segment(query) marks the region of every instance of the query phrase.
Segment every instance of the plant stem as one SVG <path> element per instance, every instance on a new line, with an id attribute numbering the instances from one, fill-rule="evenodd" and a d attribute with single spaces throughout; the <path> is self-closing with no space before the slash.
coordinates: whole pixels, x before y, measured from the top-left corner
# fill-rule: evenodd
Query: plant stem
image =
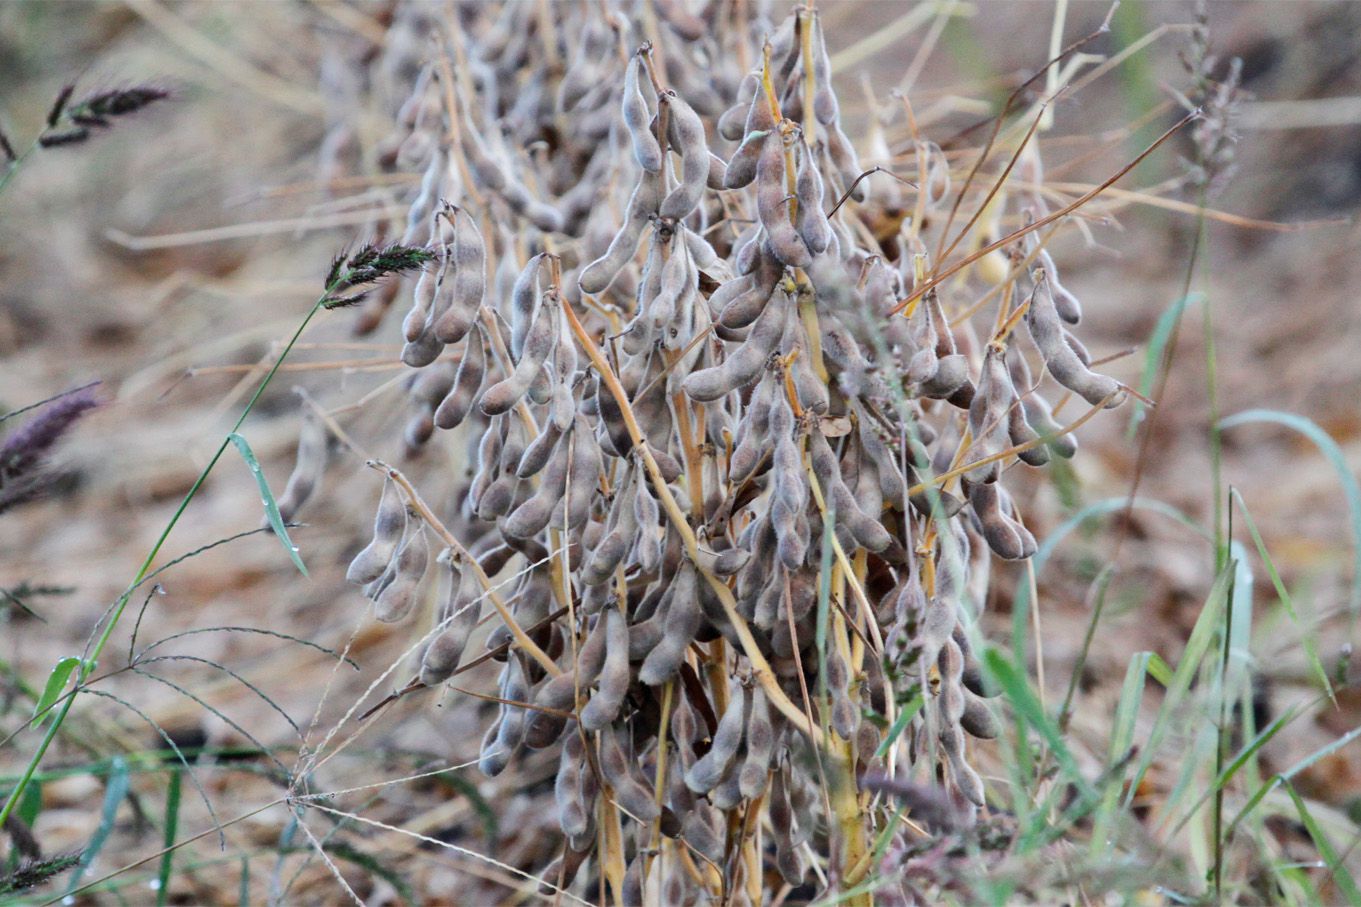
<path id="1" fill-rule="evenodd" d="M 618 404 L 631 439 L 668 517 L 680 536 L 686 553 L 700 574 L 713 588 L 751 666 L 754 678 L 764 689 L 771 703 L 790 721 L 791 725 L 820 746 L 826 742 L 820 728 L 791 701 L 781 688 L 769 663 L 763 655 L 746 621 L 738 610 L 731 588 L 711 572 L 701 567 L 697 541 L 693 531 L 675 500 L 646 444 L 644 435 L 639 427 L 627 394 L 597 346 L 580 322 L 572 308 L 564 301 L 562 309 L 571 330 L 607 388 Z"/>
<path id="2" fill-rule="evenodd" d="M 17 784 L 0 810 L 1 827 L 16 807 L 75 701 L 75 694 L 94 671 L 99 657 L 109 641 L 124 612 L 133 592 L 148 574 L 154 561 L 173 530 L 231 442 L 228 437 L 224 437 L 219 447 L 186 494 L 143 562 L 132 582 L 117 601 L 102 632 L 84 659 L 73 691 L 54 718 Z M 333 282 L 316 300 L 242 411 L 228 435 L 238 431 L 294 346 L 313 318 L 322 307 L 323 302 L 341 281 L 343 277 Z M 17 161 L 3 179 L 7 181 L 17 166 Z M 0 180 L 0 190 L 5 185 Z"/>
<path id="3" fill-rule="evenodd" d="M 18 157 L 10 161 L 3 174 L 0 174 L 0 194 L 2 194 L 17 172 L 25 161 L 39 145 L 36 139 Z"/>

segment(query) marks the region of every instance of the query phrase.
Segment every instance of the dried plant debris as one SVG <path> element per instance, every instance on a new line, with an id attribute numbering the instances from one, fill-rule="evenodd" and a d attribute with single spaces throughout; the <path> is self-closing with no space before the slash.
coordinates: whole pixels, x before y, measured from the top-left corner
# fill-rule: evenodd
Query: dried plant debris
<path id="1" fill-rule="evenodd" d="M 337 262 L 326 282 L 336 305 L 351 303 L 382 273 L 421 271 L 403 283 L 408 455 L 451 439 L 468 463 L 447 509 L 431 510 L 404 475 L 389 470 L 370 541 L 348 567 L 384 621 L 404 619 L 436 575 L 446 590 L 419 663 L 419 684 L 437 686 L 483 655 L 469 639 L 485 603 L 493 605 L 487 649 L 503 664 L 479 764 L 494 775 L 537 748 L 558 753 L 554 800 L 564 848 L 553 863 L 525 867 L 564 884 L 591 854 L 618 901 L 638 892 L 677 903 L 741 892 L 751 902 L 812 877 L 809 856 L 824 854 L 823 877 L 845 881 L 868 856 L 873 827 L 854 833 L 836 815 L 860 815 L 860 779 L 934 807 L 947 831 L 969 830 L 989 793 L 970 761 L 969 742 L 1000 732 L 969 636 L 992 559 L 1028 559 L 1037 547 L 1010 486 L 1012 472 L 1075 454 L 1072 420 L 1125 399 L 1126 387 L 1097 370 L 1074 333 L 1082 310 L 1034 234 L 1022 233 L 986 265 L 919 292 L 949 262 L 934 261 L 962 181 L 939 146 L 920 144 L 920 172 L 863 174 L 845 129 L 816 12 L 801 8 L 777 24 L 765 4 L 652 4 L 511 4 L 461 7 L 457 34 L 439 32 L 431 64 L 422 5 L 399 6 L 381 67 L 403 96 L 382 160 L 414 177 L 402 246 L 370 247 Z M 1033 195 L 1001 189 L 959 246 L 974 249 L 1046 214 Z M 925 702 L 891 741 L 884 737 L 901 708 Z M 907 766 L 939 786 L 893 780 Z M 888 147 L 879 126 L 868 151 L 882 159 Z M 364 306 L 364 331 L 387 309 Z M 430 570 L 430 544 L 450 547 Z"/>

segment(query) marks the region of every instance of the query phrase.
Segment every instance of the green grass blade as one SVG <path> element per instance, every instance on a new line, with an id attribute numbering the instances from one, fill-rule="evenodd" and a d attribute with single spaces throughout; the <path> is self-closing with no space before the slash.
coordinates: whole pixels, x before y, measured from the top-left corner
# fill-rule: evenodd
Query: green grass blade
<path id="1" fill-rule="evenodd" d="M 917 693 L 907 704 L 903 706 L 875 753 L 874 759 L 883 759 L 899 738 L 908 724 L 921 710 L 924 705 L 924 699 L 921 693 Z"/>
<path id="2" fill-rule="evenodd" d="M 1090 519 L 1107 514 L 1121 511 L 1130 506 L 1130 499 L 1125 496 L 1100 500 L 1085 506 L 1054 529 L 1039 546 L 1031 560 L 1037 581 L 1046 563 L 1053 555 L 1059 544 L 1070 534 Z M 1132 505 L 1133 509 L 1156 513 L 1166 516 L 1183 525 L 1208 541 L 1214 540 L 1212 533 L 1178 509 L 1159 500 L 1135 498 Z M 1030 607 L 1029 590 L 1025 582 L 1018 585 L 1014 610 L 1027 611 Z"/>
<path id="3" fill-rule="evenodd" d="M 67 891 L 68 896 L 78 888 L 80 880 L 103 848 L 115 825 L 117 811 L 121 803 L 128 793 L 129 787 L 129 775 L 125 761 L 120 757 L 115 757 L 106 784 L 105 795 L 98 825 L 87 846 L 81 855 L 79 864 L 72 876 Z"/>
<path id="4" fill-rule="evenodd" d="M 1339 890 L 1347 900 L 1351 907 L 1361 907 L 1361 891 L 1343 863 L 1339 855 L 1324 831 L 1307 807 L 1304 801 L 1291 784 L 1286 783 L 1285 788 L 1295 805 L 1301 820 L 1307 829 Z"/>
<path id="5" fill-rule="evenodd" d="M 1165 688 L 1171 685 L 1174 672 L 1170 665 L 1160 656 L 1155 653 L 1144 653 L 1148 655 L 1148 663 L 1147 668 L 1148 674 Z"/>
<path id="6" fill-rule="evenodd" d="M 1150 652 L 1137 652 L 1128 667 L 1113 721 L 1108 754 L 1109 765 L 1115 765 L 1133 745 L 1135 724 L 1142 701 L 1146 677 L 1153 674 L 1151 663 L 1157 656 Z M 1092 840 L 1093 855 L 1107 852 L 1110 845 L 1109 839 L 1120 797 L 1122 773 L 1117 777 L 1109 778 L 1095 813 Z"/>
<path id="7" fill-rule="evenodd" d="M 16 813 L 26 826 L 32 828 L 41 812 L 43 804 L 42 789 L 42 782 L 35 781 L 24 794 Z"/>
<path id="8" fill-rule="evenodd" d="M 1128 807 L 1142 779 L 1150 767 L 1174 714 L 1180 707 L 1203 660 L 1210 649 L 1219 630 L 1221 612 L 1227 603 L 1229 584 L 1234 575 L 1231 565 L 1219 574 L 1208 596 L 1166 690 L 1163 702 L 1139 759 L 1125 802 Z"/>
<path id="9" fill-rule="evenodd" d="M 169 892 L 171 872 L 175 850 L 173 846 L 176 841 L 178 830 L 178 820 L 181 801 L 182 775 L 180 770 L 171 772 L 168 788 L 163 842 L 166 849 L 160 861 L 157 880 L 157 906 L 163 907 L 167 902 Z"/>
<path id="10" fill-rule="evenodd" d="M 61 694 L 74 671 L 81 663 L 81 658 L 68 656 L 60 659 L 52 669 L 42 692 L 35 706 L 30 724 L 31 730 L 41 726 L 49 711 Z"/>
<path id="11" fill-rule="evenodd" d="M 989 672 L 1017 712 L 1040 733 L 1045 740 L 1059 765 L 1078 789 L 1085 795 L 1093 794 L 1090 784 L 1082 775 L 1057 726 L 1049 717 L 1022 674 L 1001 652 L 994 648 L 988 648 L 984 654 L 984 662 Z"/>
<path id="12" fill-rule="evenodd" d="M 307 577 L 307 571 L 300 557 L 298 549 L 289 536 L 276 502 L 260 465 L 249 444 L 241 434 L 233 431 L 228 437 L 237 448 L 256 480 L 269 524 L 283 545 L 290 558 L 301 573 Z"/>
<path id="13" fill-rule="evenodd" d="M 1271 777 L 1257 790 L 1231 822 L 1226 833 L 1226 837 L 1231 837 L 1236 826 L 1272 791 L 1279 786 L 1289 783 L 1295 776 L 1317 762 L 1349 744 L 1361 736 L 1361 727 L 1357 727 L 1294 764 L 1287 770 Z"/>
<path id="14" fill-rule="evenodd" d="M 1203 301 L 1204 293 L 1193 292 L 1173 302 L 1160 316 L 1149 339 L 1144 358 L 1144 364 L 1139 386 L 1140 393 L 1146 397 L 1150 396 L 1168 344 L 1176 326 L 1188 306 Z M 1126 434 L 1127 440 L 1133 441 L 1145 413 L 1146 405 L 1136 398 L 1132 401 L 1133 408 Z"/>
<path id="15" fill-rule="evenodd" d="M 1353 579 L 1351 596 L 1349 603 L 1353 616 L 1361 615 L 1361 486 L 1351 470 L 1341 449 L 1328 433 L 1311 420 L 1297 414 L 1265 409 L 1252 409 L 1219 420 L 1219 429 L 1225 429 L 1250 423 L 1275 423 L 1292 429 L 1308 438 L 1321 452 L 1336 472 L 1347 502 L 1353 539 Z"/>
<path id="16" fill-rule="evenodd" d="M 1256 736 L 1220 773 L 1211 787 L 1204 791 L 1171 829 L 1171 835 L 1176 835 L 1197 811 L 1216 791 L 1224 788 L 1250 760 L 1257 753 L 1286 726 L 1303 712 L 1303 708 L 1298 703 L 1280 715 Z M 1273 779 L 1272 783 L 1264 789 L 1269 790 L 1277 782 Z"/>
<path id="17" fill-rule="evenodd" d="M 1082 643 L 1072 669 L 1062 705 L 1058 713 L 1059 728 L 1066 733 L 1079 683 L 1087 661 L 1096 630 L 1105 607 L 1106 594 L 1115 569 L 1109 565 L 1102 569 L 1093 583 L 1094 591 L 1092 611 L 1087 626 Z"/>
<path id="18" fill-rule="evenodd" d="M 1302 643 L 1308 661 L 1320 684 L 1333 704 L 1337 705 L 1335 694 L 1318 652 L 1314 634 L 1302 625 L 1290 595 L 1284 584 L 1245 502 L 1238 491 L 1233 489 L 1231 495 L 1239 508 L 1250 535 L 1281 603 L 1293 624 L 1300 630 Z"/>

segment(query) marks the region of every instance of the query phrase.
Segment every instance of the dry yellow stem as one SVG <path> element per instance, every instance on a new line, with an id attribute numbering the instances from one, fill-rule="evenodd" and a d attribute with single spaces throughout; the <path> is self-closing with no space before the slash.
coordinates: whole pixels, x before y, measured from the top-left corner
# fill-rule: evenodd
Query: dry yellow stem
<path id="1" fill-rule="evenodd" d="M 454 550 L 463 561 L 466 569 L 471 569 L 488 598 L 520 647 L 540 664 L 552 678 L 563 674 L 562 670 L 521 628 L 492 584 L 490 579 L 473 556 L 432 511 L 409 480 L 398 470 L 379 460 L 370 460 L 366 465 L 381 471 L 401 487 L 406 495 L 411 506 L 415 508 L 422 518 L 447 546 Z"/>
<path id="2" fill-rule="evenodd" d="M 665 511 L 679 534 L 688 556 L 697 570 L 715 591 L 751 665 L 754 678 L 764 689 L 770 702 L 785 715 L 794 727 L 820 745 L 825 741 L 821 730 L 785 695 L 744 618 L 738 611 L 734 597 L 728 585 L 701 566 L 698 545 L 693 531 L 672 494 L 646 444 L 627 395 L 614 372 L 569 305 L 563 304 L 563 311 L 579 344 L 590 359 L 598 374 L 620 407 L 625 424 L 635 448 L 642 460 Z"/>

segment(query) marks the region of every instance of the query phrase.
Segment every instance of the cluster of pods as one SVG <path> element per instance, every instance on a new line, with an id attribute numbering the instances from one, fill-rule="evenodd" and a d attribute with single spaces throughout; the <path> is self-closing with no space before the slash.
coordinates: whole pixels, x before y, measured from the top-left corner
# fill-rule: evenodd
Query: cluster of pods
<path id="1" fill-rule="evenodd" d="M 445 19 L 426 3 L 397 7 L 385 49 L 372 65 L 393 95 L 396 129 L 380 149 L 385 167 L 420 174 L 401 241 L 433 249 L 438 259 L 406 287 L 402 360 L 412 371 L 404 444 L 410 454 L 451 437 L 468 465 L 449 502 L 430 508 L 401 475 L 384 486 L 371 540 L 348 568 L 386 622 L 407 618 L 441 573 L 435 621 L 419 654 L 419 683 L 435 687 L 486 651 L 500 661 L 497 716 L 485 733 L 479 766 L 494 776 L 527 751 L 553 749 L 560 762 L 553 791 L 563 843 L 556 867 L 526 867 L 558 887 L 586 884 L 583 864 L 608 883 L 616 903 L 691 902 L 702 896 L 757 902 L 783 884 L 851 884 L 866 874 L 867 849 L 850 829 L 875 823 L 865 771 L 907 773 L 941 787 L 965 815 L 985 805 L 986 789 L 969 761 L 967 739 L 996 737 L 1000 725 L 977 654 L 976 608 L 993 558 L 1024 559 L 1037 547 L 1001 477 L 1010 466 L 1073 456 L 1077 446 L 1042 395 L 1049 386 L 1094 408 L 1117 405 L 1125 395 L 1070 332 L 1082 312 L 1035 233 L 1022 233 L 950 282 L 932 282 L 958 195 L 951 154 L 920 140 L 891 155 L 880 117 L 845 126 L 818 13 L 804 7 L 773 23 L 763 2 L 612 2 L 462 4 Z M 1039 195 L 1000 193 L 968 229 L 957 257 L 1049 213 Z M 360 329 L 375 330 L 391 297 L 366 300 Z M 352 137 L 344 132 L 326 144 L 332 159 Z"/>

